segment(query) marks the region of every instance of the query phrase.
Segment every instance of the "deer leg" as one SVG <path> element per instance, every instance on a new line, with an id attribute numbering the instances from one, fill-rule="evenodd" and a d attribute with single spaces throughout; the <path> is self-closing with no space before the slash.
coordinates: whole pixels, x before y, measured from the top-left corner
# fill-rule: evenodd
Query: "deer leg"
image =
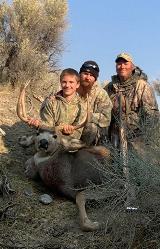
<path id="1" fill-rule="evenodd" d="M 27 178 L 31 179 L 35 179 L 38 175 L 38 170 L 34 160 L 34 157 L 32 157 L 26 161 L 25 164 L 25 174 Z"/>
<path id="2" fill-rule="evenodd" d="M 80 217 L 80 221 L 81 229 L 84 231 L 94 231 L 98 229 L 99 227 L 99 223 L 97 222 L 92 222 L 88 217 L 86 211 L 85 205 L 86 201 L 85 199 L 85 195 L 84 191 L 83 191 L 76 193 L 76 203 L 79 210 Z"/>

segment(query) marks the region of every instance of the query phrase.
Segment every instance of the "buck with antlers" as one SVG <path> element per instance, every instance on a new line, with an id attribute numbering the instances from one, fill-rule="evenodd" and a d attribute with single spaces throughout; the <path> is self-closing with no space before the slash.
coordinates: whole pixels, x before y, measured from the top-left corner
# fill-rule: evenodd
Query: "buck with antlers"
<path id="1" fill-rule="evenodd" d="M 45 184 L 52 189 L 56 190 L 68 198 L 75 200 L 79 210 L 80 218 L 80 222 L 82 230 L 87 231 L 92 231 L 98 229 L 99 225 L 98 222 L 93 222 L 88 218 L 85 207 L 85 189 L 92 183 L 97 185 L 102 184 L 105 180 L 105 176 L 104 171 L 100 170 L 101 166 L 101 162 L 105 159 L 109 158 L 109 151 L 104 147 L 100 146 L 86 147 L 85 144 L 78 139 L 74 138 L 67 139 L 63 136 L 59 140 L 59 133 L 57 134 L 51 129 L 45 127 L 39 122 L 39 126 L 40 134 L 34 138 L 34 140 L 37 152 L 31 159 L 27 160 L 26 165 L 25 164 L 26 170 L 25 172 L 28 178 L 35 178 L 38 174 Z M 27 83 L 21 90 L 17 106 L 17 113 L 20 119 L 27 123 L 31 120 L 26 114 L 25 105 L 25 91 Z M 84 126 L 86 122 L 86 120 L 79 125 L 73 127 L 74 130 L 78 130 Z"/>

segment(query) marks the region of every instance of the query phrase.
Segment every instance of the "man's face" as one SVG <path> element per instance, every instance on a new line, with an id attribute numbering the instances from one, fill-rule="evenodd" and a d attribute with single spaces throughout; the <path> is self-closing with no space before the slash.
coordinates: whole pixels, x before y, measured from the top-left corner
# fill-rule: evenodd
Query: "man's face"
<path id="1" fill-rule="evenodd" d="M 132 74 L 132 72 L 134 68 L 134 67 L 133 63 L 122 58 L 123 59 L 119 59 L 116 64 L 116 71 L 121 80 L 124 81 L 128 79 Z"/>
<path id="2" fill-rule="evenodd" d="M 84 87 L 92 87 L 95 81 L 96 81 L 94 76 L 89 72 L 81 72 L 80 75 L 80 84 Z"/>
<path id="3" fill-rule="evenodd" d="M 64 76 L 61 81 L 60 84 L 61 82 L 61 86 L 63 93 L 63 97 L 70 97 L 74 96 L 74 93 L 75 95 L 77 89 L 79 86 L 79 81 L 77 79 L 76 75 L 71 75 L 67 74 L 69 75 L 64 75 Z"/>

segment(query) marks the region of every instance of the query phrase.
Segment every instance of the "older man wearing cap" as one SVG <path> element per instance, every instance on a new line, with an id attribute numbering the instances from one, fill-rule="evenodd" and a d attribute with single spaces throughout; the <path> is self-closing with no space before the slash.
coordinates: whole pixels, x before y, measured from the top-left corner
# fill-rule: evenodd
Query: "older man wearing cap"
<path id="1" fill-rule="evenodd" d="M 144 127 L 149 124 L 152 125 L 155 118 L 159 116 L 158 106 L 153 92 L 150 86 L 147 82 L 147 76 L 140 68 L 135 66 L 132 57 L 127 53 L 120 53 L 116 58 L 116 69 L 117 75 L 112 76 L 112 80 L 105 88 L 109 95 L 111 99 L 113 104 L 112 117 L 110 128 L 110 138 L 114 145 L 118 146 L 119 142 L 117 138 L 119 133 L 119 125 L 122 120 L 124 125 L 125 123 L 126 133 L 128 138 L 134 138 L 144 133 Z"/>
<path id="2" fill-rule="evenodd" d="M 97 80 L 97 79 L 99 75 L 99 67 L 95 61 L 88 61 L 84 62 L 80 69 L 80 86 L 78 90 L 80 96 L 85 107 L 87 100 L 87 95 L 88 97 L 89 102 L 90 114 L 89 121 L 86 127 L 84 128 L 81 139 L 89 145 L 96 145 L 101 143 L 104 137 L 105 138 L 106 136 L 108 131 L 108 127 L 110 123 L 111 118 L 111 114 L 112 104 L 110 99 L 107 93 L 102 87 L 98 85 Z"/>

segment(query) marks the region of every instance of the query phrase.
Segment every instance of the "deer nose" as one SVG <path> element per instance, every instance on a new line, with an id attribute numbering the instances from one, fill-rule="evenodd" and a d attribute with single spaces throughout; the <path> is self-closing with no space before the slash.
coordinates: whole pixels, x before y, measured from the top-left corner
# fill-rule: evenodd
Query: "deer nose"
<path id="1" fill-rule="evenodd" d="M 48 144 L 49 144 L 47 140 L 45 139 L 41 139 L 39 143 L 39 148 L 48 149 Z"/>

